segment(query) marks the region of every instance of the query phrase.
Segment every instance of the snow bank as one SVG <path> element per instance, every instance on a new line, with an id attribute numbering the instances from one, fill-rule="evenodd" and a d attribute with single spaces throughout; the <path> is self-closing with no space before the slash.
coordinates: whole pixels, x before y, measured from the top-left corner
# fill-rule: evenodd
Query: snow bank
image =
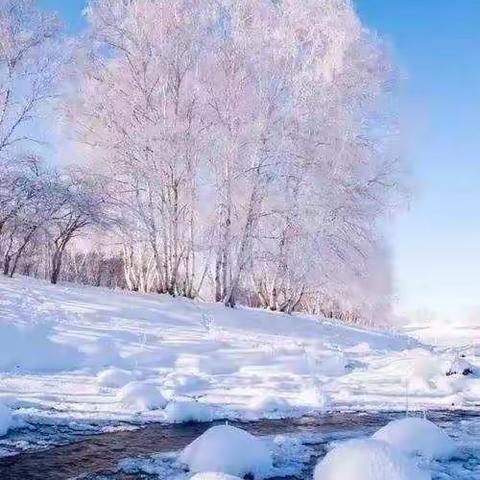
<path id="1" fill-rule="evenodd" d="M 12 414 L 9 408 L 0 403 L 0 436 L 2 436 L 6 435 L 12 424 Z"/>
<path id="2" fill-rule="evenodd" d="M 368 439 L 366 440 L 350 440 L 331 450 L 315 468 L 314 480 L 432 480 L 428 473 L 420 471 L 413 461 L 384 442 Z"/>
<path id="3" fill-rule="evenodd" d="M 7 371 L 15 370 L 36 372 L 41 371 L 59 371 L 77 368 L 81 365 L 83 357 L 76 348 L 55 342 L 51 338 L 54 333 L 51 325 L 47 323 L 43 324 L 29 325 L 0 322 L 0 370 Z"/>
<path id="4" fill-rule="evenodd" d="M 208 422 L 213 420 L 213 409 L 208 405 L 193 401 L 176 401 L 168 404 L 165 410 L 166 419 L 171 422 L 175 423 L 198 422 Z"/>
<path id="5" fill-rule="evenodd" d="M 211 428 L 184 449 L 179 458 L 180 462 L 186 464 L 193 473 L 204 472 L 216 472 L 243 477 L 250 474 L 256 478 L 263 478 L 267 476 L 272 467 L 272 456 L 264 443 L 247 432 L 238 428 L 227 425 L 219 425 Z"/>
<path id="6" fill-rule="evenodd" d="M 104 387 L 117 388 L 122 387 L 133 380 L 134 376 L 132 372 L 114 367 L 112 367 L 102 371 L 98 373 L 97 378 L 97 382 L 99 386 Z"/>
<path id="7" fill-rule="evenodd" d="M 118 391 L 117 399 L 126 407 L 138 412 L 159 409 L 166 407 L 167 402 L 159 390 L 154 385 L 140 382 L 130 382 Z"/>
<path id="8" fill-rule="evenodd" d="M 410 417 L 392 421 L 373 435 L 374 439 L 383 441 L 407 454 L 419 454 L 426 457 L 436 459 L 446 459 L 451 457 L 455 450 L 455 445 L 452 439 L 442 430 L 430 421 L 422 418 L 416 418 Z"/>
<path id="9" fill-rule="evenodd" d="M 201 473 L 197 474 L 192 477 L 191 476 L 191 480 L 241 480 L 239 477 L 220 473 L 214 472 L 207 472 L 205 473 Z"/>

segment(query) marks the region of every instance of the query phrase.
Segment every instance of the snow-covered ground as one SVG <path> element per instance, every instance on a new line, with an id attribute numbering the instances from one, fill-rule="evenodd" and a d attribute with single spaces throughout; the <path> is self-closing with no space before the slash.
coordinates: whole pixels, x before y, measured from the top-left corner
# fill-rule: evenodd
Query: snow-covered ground
<path id="1" fill-rule="evenodd" d="M 330 321 L 298 315 L 293 316 L 243 308 L 232 310 L 216 305 L 158 295 L 146 295 L 70 285 L 56 286 L 37 280 L 0 278 L 0 402 L 13 410 L 12 427 L 32 422 L 171 421 L 294 416 L 331 409 L 405 409 L 422 409 L 451 407 L 470 408 L 480 403 L 480 379 L 459 373 L 446 376 L 457 356 L 457 349 L 434 348 L 408 336 L 349 327 Z M 476 370 L 479 361 L 474 350 L 462 349 L 463 361 Z"/>

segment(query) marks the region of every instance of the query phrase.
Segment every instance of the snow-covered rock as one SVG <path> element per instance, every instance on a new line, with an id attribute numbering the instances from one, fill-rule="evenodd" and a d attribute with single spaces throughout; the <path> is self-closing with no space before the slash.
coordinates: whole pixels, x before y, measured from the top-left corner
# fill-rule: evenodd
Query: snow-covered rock
<path id="1" fill-rule="evenodd" d="M 162 394 L 158 389 L 158 388 L 151 384 L 138 382 L 130 382 L 120 389 L 117 395 L 117 399 L 126 407 L 138 412 L 150 410 L 161 409 L 166 406 L 167 402 Z"/>
<path id="2" fill-rule="evenodd" d="M 176 401 L 168 404 L 165 410 L 166 419 L 171 422 L 175 423 L 198 422 L 208 422 L 213 420 L 213 409 L 208 405 L 193 401 Z"/>
<path id="3" fill-rule="evenodd" d="M 350 440 L 338 446 L 332 450 L 317 464 L 314 474 L 314 480 L 431 480 L 430 474 L 421 471 L 411 459 L 384 442 L 370 439 L 363 440 Z"/>
<path id="4" fill-rule="evenodd" d="M 3 436 L 7 434 L 12 424 L 12 414 L 9 408 L 4 405 L 0 403 L 0 436 Z"/>
<path id="5" fill-rule="evenodd" d="M 420 418 L 408 417 L 391 422 L 376 432 L 373 436 L 374 439 L 383 441 L 407 454 L 417 454 L 434 459 L 447 459 L 455 452 L 455 445 L 452 439 L 442 430 L 432 422 L 426 419 Z"/>
<path id="6" fill-rule="evenodd" d="M 97 381 L 98 385 L 104 387 L 117 388 L 122 387 L 133 380 L 134 376 L 132 372 L 114 367 L 113 367 L 103 370 L 97 374 Z"/>
<path id="7" fill-rule="evenodd" d="M 220 425 L 211 428 L 184 449 L 179 458 L 180 462 L 187 465 L 192 473 L 209 472 L 216 472 L 243 477 L 250 474 L 256 479 L 263 478 L 267 476 L 272 467 L 272 455 L 264 443 L 244 430 L 228 425 Z"/>
<path id="8" fill-rule="evenodd" d="M 191 480 L 241 480 L 240 477 L 230 475 L 216 472 L 207 472 L 203 473 L 201 473 L 195 474 L 192 478 L 191 476 Z"/>

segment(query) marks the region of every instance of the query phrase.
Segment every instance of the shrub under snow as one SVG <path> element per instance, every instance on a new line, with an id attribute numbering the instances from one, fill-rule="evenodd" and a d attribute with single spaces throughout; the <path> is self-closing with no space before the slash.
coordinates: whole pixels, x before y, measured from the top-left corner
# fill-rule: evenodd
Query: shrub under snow
<path id="1" fill-rule="evenodd" d="M 168 404 L 165 410 L 166 419 L 174 423 L 199 422 L 208 422 L 213 420 L 213 413 L 212 408 L 208 405 L 193 401 L 176 401 Z"/>
<path id="2" fill-rule="evenodd" d="M 250 474 L 256 479 L 267 476 L 272 467 L 272 458 L 270 452 L 264 443 L 244 430 L 228 425 L 220 425 L 211 428 L 184 449 L 180 456 L 180 462 L 186 464 L 192 473 L 205 472 L 216 472 L 243 477 Z"/>
<path id="3" fill-rule="evenodd" d="M 0 436 L 2 436 L 6 435 L 11 426 L 12 422 L 12 414 L 9 408 L 0 403 Z"/>
<path id="4" fill-rule="evenodd" d="M 449 458 L 455 450 L 455 445 L 452 439 L 442 430 L 430 421 L 422 418 L 407 417 L 402 419 L 392 421 L 373 435 L 374 439 L 381 440 L 402 451 L 409 454 L 419 454 L 428 458 L 441 459 Z"/>
<path id="5" fill-rule="evenodd" d="M 314 480 L 431 480 L 430 474 L 420 470 L 411 459 L 384 442 L 370 439 L 364 440 L 350 440 L 331 450 L 316 467 L 314 474 Z"/>
<path id="6" fill-rule="evenodd" d="M 118 400 L 126 407 L 134 409 L 136 411 L 144 411 L 164 408 L 166 406 L 167 402 L 158 388 L 151 384 L 136 382 L 130 382 L 122 388 L 119 391 L 117 395 Z"/>
<path id="7" fill-rule="evenodd" d="M 128 383 L 132 381 L 133 377 L 132 373 L 126 370 L 124 370 L 114 367 L 112 367 L 107 369 L 100 372 L 97 376 L 97 382 L 99 386 L 106 387 L 115 388 L 122 387 Z"/>

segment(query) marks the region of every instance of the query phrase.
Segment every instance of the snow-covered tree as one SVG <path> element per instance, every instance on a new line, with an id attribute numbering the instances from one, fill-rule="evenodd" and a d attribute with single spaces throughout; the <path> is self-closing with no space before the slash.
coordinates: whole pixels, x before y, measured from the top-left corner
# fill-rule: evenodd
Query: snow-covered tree
<path id="1" fill-rule="evenodd" d="M 375 301 L 366 298 L 368 289 L 379 305 L 388 304 L 388 274 L 375 292 L 360 285 L 373 285 L 374 271 L 388 271 L 388 259 L 383 238 L 383 223 L 398 189 L 399 167 L 390 140 L 392 133 L 388 98 L 394 76 L 384 48 L 361 24 L 349 0 L 285 0 L 205 1 L 128 0 L 91 0 L 87 12 L 91 30 L 79 62 L 78 86 L 66 109 L 76 129 L 91 171 L 102 183 L 115 224 L 114 232 L 123 260 L 125 280 L 129 288 L 216 299 L 231 307 L 240 302 L 288 312 L 298 309 L 320 312 L 348 312 L 351 319 L 361 318 Z"/>

